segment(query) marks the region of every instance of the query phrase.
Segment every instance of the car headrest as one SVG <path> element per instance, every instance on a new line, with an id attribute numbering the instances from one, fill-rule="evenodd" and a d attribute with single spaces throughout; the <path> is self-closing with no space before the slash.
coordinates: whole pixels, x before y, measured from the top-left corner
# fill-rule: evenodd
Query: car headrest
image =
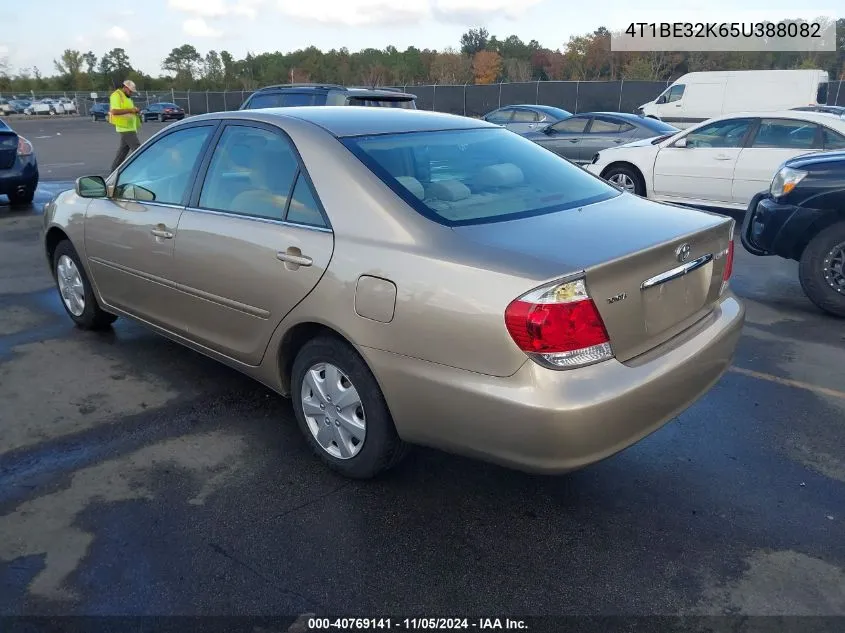
<path id="1" fill-rule="evenodd" d="M 471 193 L 470 189 L 460 181 L 456 180 L 441 180 L 431 184 L 429 188 L 429 195 L 437 199 L 447 201 L 459 201 L 470 197 Z"/>
<path id="2" fill-rule="evenodd" d="M 524 181 L 524 175 L 521 169 L 517 166 L 511 163 L 502 163 L 488 166 L 481 170 L 477 178 L 476 183 L 482 187 L 497 187 L 512 186 L 520 184 Z"/>
<path id="3" fill-rule="evenodd" d="M 425 195 L 423 186 L 416 178 L 405 176 L 400 176 L 395 179 L 413 195 L 420 200 L 424 199 Z"/>

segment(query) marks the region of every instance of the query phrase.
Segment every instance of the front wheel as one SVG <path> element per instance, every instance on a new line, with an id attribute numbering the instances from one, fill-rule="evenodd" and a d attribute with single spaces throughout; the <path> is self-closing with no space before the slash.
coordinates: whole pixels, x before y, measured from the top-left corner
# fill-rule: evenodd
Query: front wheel
<path id="1" fill-rule="evenodd" d="M 807 296 L 817 307 L 835 316 L 845 317 L 845 222 L 840 222 L 823 230 L 812 239 L 804 250 L 799 263 L 799 276 L 802 288 Z"/>
<path id="2" fill-rule="evenodd" d="M 161 123 L 165 122 L 164 121 L 164 116 L 163 114 L 159 114 L 158 117 L 158 121 Z"/>
<path id="3" fill-rule="evenodd" d="M 361 356 L 347 343 L 332 337 L 319 337 L 305 344 L 294 360 L 292 375 L 292 397 L 294 411 L 301 431 L 317 456 L 332 469 L 350 478 L 369 479 L 396 465 L 405 455 L 406 445 L 399 437 L 380 387 Z"/>
<path id="4" fill-rule="evenodd" d="M 641 177 L 638 172 L 629 166 L 619 165 L 611 168 L 605 172 L 603 177 L 608 181 L 623 189 L 626 192 L 641 196 L 645 196 L 646 193 L 644 184 Z"/>
<path id="5" fill-rule="evenodd" d="M 63 304 L 70 318 L 82 329 L 93 330 L 105 329 L 116 320 L 117 316 L 102 310 L 97 302 L 85 271 L 74 248 L 68 240 L 64 240 L 57 245 L 53 257 L 53 271 L 59 293 Z"/>

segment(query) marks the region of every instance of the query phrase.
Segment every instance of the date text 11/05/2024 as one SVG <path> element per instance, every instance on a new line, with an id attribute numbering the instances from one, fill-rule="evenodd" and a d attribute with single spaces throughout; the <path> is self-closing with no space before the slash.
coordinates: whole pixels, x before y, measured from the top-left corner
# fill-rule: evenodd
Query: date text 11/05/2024
<path id="1" fill-rule="evenodd" d="M 752 22 L 708 23 L 702 22 L 646 23 L 630 23 L 624 34 L 633 38 L 671 38 L 808 38 L 823 39 L 824 25 L 818 22 Z"/>
<path id="2" fill-rule="evenodd" d="M 433 618 L 308 618 L 307 623 L 308 630 L 362 630 L 366 631 L 387 630 L 432 630 L 436 631 L 449 630 L 527 630 L 528 627 L 524 620 L 505 618 Z"/>

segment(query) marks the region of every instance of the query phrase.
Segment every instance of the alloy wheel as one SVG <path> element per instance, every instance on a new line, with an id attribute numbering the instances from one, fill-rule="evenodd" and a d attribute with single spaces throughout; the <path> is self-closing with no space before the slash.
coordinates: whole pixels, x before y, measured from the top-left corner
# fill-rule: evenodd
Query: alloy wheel
<path id="1" fill-rule="evenodd" d="M 636 193 L 636 187 L 635 183 L 631 177 L 624 173 L 618 173 L 609 177 L 608 181 L 622 188 L 627 192 L 632 193 Z"/>
<path id="2" fill-rule="evenodd" d="M 845 294 L 845 241 L 833 247 L 824 258 L 823 265 L 823 273 L 825 280 L 831 288 L 841 294 Z"/>

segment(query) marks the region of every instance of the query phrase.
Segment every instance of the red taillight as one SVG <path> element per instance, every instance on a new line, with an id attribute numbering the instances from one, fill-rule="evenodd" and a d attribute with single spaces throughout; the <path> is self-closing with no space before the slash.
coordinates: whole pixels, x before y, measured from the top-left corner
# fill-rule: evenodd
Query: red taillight
<path id="1" fill-rule="evenodd" d="M 723 282 L 727 282 L 730 278 L 732 274 L 734 255 L 734 241 L 732 238 L 729 242 L 727 251 L 725 264 L 723 274 Z"/>
<path id="2" fill-rule="evenodd" d="M 595 304 L 587 293 L 583 279 L 577 281 L 543 287 L 511 302 L 505 310 L 505 326 L 519 348 L 545 364 L 561 368 L 582 366 L 613 357 L 608 334 Z"/>
<path id="3" fill-rule="evenodd" d="M 18 146 L 17 153 L 21 156 L 28 156 L 34 153 L 33 146 L 26 138 L 18 136 Z"/>

